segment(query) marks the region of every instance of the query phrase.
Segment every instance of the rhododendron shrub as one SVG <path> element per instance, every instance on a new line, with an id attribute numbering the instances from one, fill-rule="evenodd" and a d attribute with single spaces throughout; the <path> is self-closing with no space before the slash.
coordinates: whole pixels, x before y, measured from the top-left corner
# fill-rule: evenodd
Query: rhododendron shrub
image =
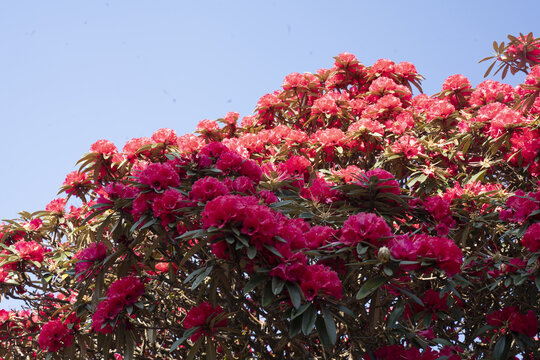
<path id="1" fill-rule="evenodd" d="M 281 89 L 261 97 L 252 116 L 229 113 L 221 119 L 200 121 L 194 134 L 179 136 L 172 129 L 159 129 L 149 137 L 129 140 L 121 150 L 107 140 L 98 140 L 79 162 L 79 169 L 65 177 L 60 196 L 37 213 L 22 212 L 19 219 L 0 224 L 0 289 L 3 297 L 23 300 L 22 310 L 0 310 L 0 356 L 5 359 L 33 358 L 98 359 L 291 359 L 531 359 L 539 357 L 538 325 L 540 280 L 540 103 L 537 99 L 540 85 L 536 38 L 513 38 L 511 48 L 496 47 L 515 57 L 499 57 L 529 73 L 524 84 L 514 87 L 489 79 L 475 87 L 462 75 L 450 75 L 437 95 L 412 95 L 422 79 L 413 64 L 382 59 L 367 67 L 349 53 L 338 54 L 332 67 L 312 74 L 289 74 Z"/>

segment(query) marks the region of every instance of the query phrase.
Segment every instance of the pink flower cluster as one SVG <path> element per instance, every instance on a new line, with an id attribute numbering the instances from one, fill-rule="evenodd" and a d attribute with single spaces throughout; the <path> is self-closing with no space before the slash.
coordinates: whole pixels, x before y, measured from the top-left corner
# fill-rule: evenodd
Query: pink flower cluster
<path id="1" fill-rule="evenodd" d="M 183 326 L 187 329 L 190 329 L 196 327 L 200 328 L 189 338 L 193 341 L 197 341 L 201 335 L 208 336 L 215 333 L 216 328 L 225 327 L 227 326 L 227 319 L 225 318 L 217 322 L 212 326 L 210 326 L 211 321 L 217 316 L 225 312 L 219 305 L 215 307 L 208 302 L 202 302 L 199 306 L 193 307 L 187 314 L 183 322 Z"/>
<path id="2" fill-rule="evenodd" d="M 112 333 L 115 320 L 123 309 L 136 303 L 141 295 L 143 295 L 145 291 L 145 286 L 138 277 L 132 276 L 128 276 L 117 280 L 111 284 L 106 294 L 106 299 L 99 303 L 93 316 L 92 317 L 92 327 L 94 331 L 104 333 Z"/>
<path id="3" fill-rule="evenodd" d="M 505 328 L 517 332 L 522 333 L 530 337 L 535 337 L 538 333 L 538 321 L 537 317 L 531 309 L 525 314 L 520 313 L 515 306 L 510 306 L 494 312 L 486 316 L 486 323 L 497 328 Z"/>
<path id="4" fill-rule="evenodd" d="M 69 347 L 72 344 L 73 336 L 67 326 L 60 320 L 54 320 L 48 322 L 42 326 L 40 334 L 38 338 L 38 342 L 40 347 L 42 351 L 55 352 L 63 348 Z"/>
<path id="5" fill-rule="evenodd" d="M 463 261 L 463 255 L 459 247 L 450 239 L 442 237 L 435 237 L 422 234 L 417 234 L 413 235 L 403 235 L 394 237 L 390 243 L 391 255 L 398 260 L 406 260 L 415 261 L 419 258 L 431 258 L 435 260 L 439 268 L 445 271 L 447 275 L 451 276 L 460 272 Z M 404 269 L 410 269 L 419 268 L 419 266 L 405 266 Z"/>
<path id="6" fill-rule="evenodd" d="M 107 249 L 105 245 L 101 242 L 97 243 L 93 243 L 87 248 L 80 251 L 75 254 L 75 258 L 79 261 L 75 265 L 75 272 L 77 276 L 84 275 L 88 275 L 88 271 L 98 262 L 102 261 L 106 257 L 107 253 Z M 93 275 L 97 272 L 94 272 L 90 275 Z"/>

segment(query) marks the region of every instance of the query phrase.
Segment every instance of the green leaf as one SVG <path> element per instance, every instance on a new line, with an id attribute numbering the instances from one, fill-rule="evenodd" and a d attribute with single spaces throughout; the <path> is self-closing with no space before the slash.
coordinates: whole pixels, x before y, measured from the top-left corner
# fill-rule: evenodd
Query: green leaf
<path id="1" fill-rule="evenodd" d="M 385 283 L 387 282 L 387 277 L 377 276 L 366 281 L 362 286 L 356 295 L 356 299 L 360 299 L 364 298 L 369 295 L 376 290 Z"/>
<path id="2" fill-rule="evenodd" d="M 426 307 L 420 298 L 409 291 L 406 290 L 396 286 L 391 285 L 393 286 L 393 287 L 401 292 L 406 295 L 418 304 L 423 307 Z"/>
<path id="3" fill-rule="evenodd" d="M 325 348 L 329 348 L 331 344 L 331 342 L 326 329 L 325 323 L 322 317 L 318 316 L 316 321 L 315 324 L 319 337 L 319 338 L 321 342 Z"/>
<path id="4" fill-rule="evenodd" d="M 317 318 L 317 311 L 314 305 L 310 305 L 304 313 L 302 319 L 302 331 L 305 335 L 309 335 L 311 332 L 315 324 L 315 322 Z"/>
<path id="5" fill-rule="evenodd" d="M 274 298 L 274 295 L 272 291 L 272 286 L 270 282 L 268 282 L 265 287 L 263 292 L 262 303 L 263 307 L 270 305 L 270 304 Z"/>
<path id="6" fill-rule="evenodd" d="M 452 346 L 453 344 L 449 341 L 447 339 L 439 338 L 434 338 L 433 341 L 434 342 L 441 345 L 448 346 Z"/>
<path id="7" fill-rule="evenodd" d="M 321 309 L 322 311 L 325 326 L 327 334 L 332 345 L 336 343 L 337 339 L 337 334 L 336 327 L 333 316 L 327 308 L 323 306 Z"/>
<path id="8" fill-rule="evenodd" d="M 209 275 L 213 268 L 213 263 L 208 266 L 207 267 L 205 271 L 196 278 L 191 287 L 191 290 L 195 290 L 205 278 Z"/>
<path id="9" fill-rule="evenodd" d="M 285 281 L 278 277 L 273 277 L 272 280 L 272 291 L 274 295 L 279 295 L 282 291 L 285 284 Z"/>
<path id="10" fill-rule="evenodd" d="M 263 281 L 267 278 L 267 275 L 263 274 L 256 274 L 254 277 L 249 280 L 243 290 L 244 294 L 246 294 L 250 292 L 256 287 Z"/>
<path id="11" fill-rule="evenodd" d="M 509 349 L 507 345 L 506 336 L 501 336 L 495 345 L 493 351 L 493 356 L 495 360 L 503 360 L 507 359 L 507 357 Z"/>
<path id="12" fill-rule="evenodd" d="M 291 319 L 292 320 L 303 314 L 311 305 L 311 303 L 305 303 L 297 310 L 292 314 Z"/>
<path id="13" fill-rule="evenodd" d="M 186 284 L 190 282 L 193 278 L 201 273 L 206 269 L 204 268 L 199 268 L 188 275 L 184 281 L 184 284 Z"/>
<path id="14" fill-rule="evenodd" d="M 290 324 L 289 331 L 289 337 L 291 338 L 295 336 L 301 331 L 302 327 L 302 317 L 299 317 L 292 319 Z"/>
<path id="15" fill-rule="evenodd" d="M 540 273 L 538 273 L 535 277 L 535 284 L 538 290 L 540 291 Z"/>
<path id="16" fill-rule="evenodd" d="M 300 291 L 297 285 L 292 283 L 287 282 L 286 285 L 292 303 L 296 310 L 300 307 L 301 303 L 301 296 Z"/>
<path id="17" fill-rule="evenodd" d="M 180 345 L 190 337 L 198 330 L 200 329 L 200 326 L 198 326 L 189 329 L 185 331 L 182 337 L 173 343 L 173 344 L 169 350 L 169 352 L 172 352 Z"/>
<path id="18" fill-rule="evenodd" d="M 281 258 L 283 258 L 283 255 L 274 247 L 270 245 L 265 244 L 264 247 L 268 249 L 270 251 L 275 255 Z"/>
<path id="19" fill-rule="evenodd" d="M 390 328 L 394 326 L 394 325 L 404 312 L 404 308 L 403 304 L 399 304 L 399 306 L 394 307 L 394 308 L 391 314 L 389 315 L 387 323 L 387 327 Z"/>
<path id="20" fill-rule="evenodd" d="M 247 250 L 247 255 L 250 260 L 254 259 L 257 253 L 257 249 L 253 246 L 249 246 Z"/>

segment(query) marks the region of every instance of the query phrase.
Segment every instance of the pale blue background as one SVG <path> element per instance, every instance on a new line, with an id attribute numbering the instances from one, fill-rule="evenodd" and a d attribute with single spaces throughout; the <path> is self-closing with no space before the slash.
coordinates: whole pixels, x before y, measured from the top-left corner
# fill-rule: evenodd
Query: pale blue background
<path id="1" fill-rule="evenodd" d="M 475 85 L 481 81 L 487 64 L 477 64 L 478 60 L 492 53 L 492 40 L 505 40 L 507 34 L 532 31 L 540 35 L 540 1 L 532 1 L 313 1 L 127 1 L 43 1 L 1 0 L 0 6 L 0 151 L 2 162 L 0 169 L 0 219 L 16 217 L 19 210 L 41 210 L 56 194 L 66 175 L 95 140 L 104 139 L 114 141 L 120 149 L 129 138 L 151 135 L 158 128 L 171 127 L 181 134 L 194 131 L 197 122 L 205 118 L 215 119 L 233 110 L 248 116 L 262 95 L 279 88 L 285 75 L 292 72 L 311 72 L 332 66 L 334 56 L 344 51 L 353 52 L 366 66 L 381 58 L 413 62 L 425 78 L 424 89 L 429 95 L 438 92 L 444 79 L 451 74 L 462 73 Z M 512 78 L 511 83 L 515 84 L 523 78 Z"/>

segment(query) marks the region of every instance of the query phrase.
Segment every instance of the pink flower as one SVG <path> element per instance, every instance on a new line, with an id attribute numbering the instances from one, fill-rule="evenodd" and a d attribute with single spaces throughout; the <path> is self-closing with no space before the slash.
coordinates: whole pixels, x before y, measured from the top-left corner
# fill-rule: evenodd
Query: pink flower
<path id="1" fill-rule="evenodd" d="M 331 296 L 337 299 L 342 299 L 342 284 L 336 272 L 325 266 L 316 264 L 317 265 L 311 265 L 307 267 L 299 280 L 300 282 L 300 286 L 307 301 L 312 301 L 317 296 Z"/>
<path id="2" fill-rule="evenodd" d="M 97 332 L 100 332 L 105 334 L 112 333 L 114 329 L 111 325 L 115 323 L 116 318 L 122 310 L 124 306 L 121 298 L 109 298 L 102 301 L 98 304 L 95 312 L 92 317 L 92 329 Z"/>
<path id="3" fill-rule="evenodd" d="M 133 159 L 137 157 L 137 151 L 143 146 L 148 145 L 152 143 L 152 139 L 151 139 L 147 137 L 142 137 L 140 138 L 134 138 L 127 141 L 122 150 L 128 157 L 128 158 Z M 145 154 L 149 154 L 146 151 Z"/>
<path id="4" fill-rule="evenodd" d="M 22 259 L 28 261 L 36 261 L 40 263 L 43 262 L 44 256 L 44 250 L 42 246 L 38 243 L 34 241 L 28 241 L 21 240 L 16 242 L 14 246 L 16 251 L 17 251 Z"/>
<path id="5" fill-rule="evenodd" d="M 171 144 L 176 144 L 177 140 L 177 136 L 175 131 L 171 129 L 165 128 L 163 128 L 156 131 L 152 134 L 152 140 L 157 143 L 160 143 L 168 145 Z"/>
<path id="6" fill-rule="evenodd" d="M 206 119 L 204 119 L 199 122 L 196 128 L 196 131 L 200 133 L 211 133 L 211 132 L 219 130 L 219 126 L 217 122 Z"/>
<path id="7" fill-rule="evenodd" d="M 527 249 L 532 252 L 538 252 L 540 249 L 540 223 L 534 223 L 528 228 L 523 237 L 521 241 L 523 245 Z"/>
<path id="8" fill-rule="evenodd" d="M 215 333 L 217 327 L 227 327 L 227 319 L 225 318 L 216 322 L 211 328 L 210 323 L 214 318 L 225 312 L 220 306 L 213 307 L 209 302 L 202 302 L 200 305 L 189 310 L 183 322 L 183 326 L 188 330 L 194 327 L 201 327 L 190 337 L 191 341 L 197 341 L 201 335 L 207 336 Z"/>
<path id="9" fill-rule="evenodd" d="M 336 97 L 333 93 L 329 93 L 313 101 L 312 110 L 312 114 L 315 115 L 323 113 L 324 114 L 334 115 L 338 113 L 340 109 L 336 102 Z"/>
<path id="10" fill-rule="evenodd" d="M 102 140 L 97 141 L 91 145 L 90 152 L 99 153 L 97 154 L 106 155 L 113 155 L 117 153 L 118 153 L 118 151 L 115 145 L 111 142 L 107 140 Z"/>
<path id="11" fill-rule="evenodd" d="M 87 248 L 80 251 L 75 254 L 75 258 L 79 261 L 75 265 L 75 269 L 76 275 L 82 274 L 87 272 L 95 263 L 105 259 L 107 253 L 107 249 L 105 245 L 101 242 L 97 243 L 93 243 Z"/>
<path id="12" fill-rule="evenodd" d="M 146 291 L 144 285 L 138 277 L 132 276 L 128 276 L 117 280 L 112 283 L 107 291 L 107 299 L 118 299 L 125 306 L 129 306 L 137 302 L 139 297 Z"/>
<path id="13" fill-rule="evenodd" d="M 87 188 L 91 185 L 91 181 L 88 179 L 88 175 L 85 173 L 80 173 L 76 171 L 73 171 L 66 176 L 63 186 L 67 186 L 66 193 L 71 194 L 76 194 Z"/>
<path id="14" fill-rule="evenodd" d="M 46 206 L 46 211 L 48 211 L 55 214 L 63 214 L 66 203 L 66 199 L 62 198 L 58 198 L 58 199 L 53 200 L 47 205 Z"/>
<path id="15" fill-rule="evenodd" d="M 361 212 L 359 214 L 350 216 L 345 222 L 339 240 L 348 246 L 355 246 L 361 241 L 368 242 L 376 246 L 381 246 L 387 243 L 389 239 L 385 239 L 392 235 L 390 228 L 383 218 L 375 214 Z"/>
<path id="16" fill-rule="evenodd" d="M 206 202 L 220 196 L 229 194 L 229 190 L 219 179 L 212 177 L 208 176 L 198 180 L 193 184 L 191 192 L 189 193 L 190 199 L 201 202 Z"/>
<path id="17" fill-rule="evenodd" d="M 494 312 L 486 316 L 486 321 L 488 324 L 498 328 L 508 328 L 512 331 L 519 332 L 531 337 L 537 336 L 538 328 L 537 318 L 532 310 L 529 310 L 527 314 L 521 314 L 513 305 Z"/>
<path id="18" fill-rule="evenodd" d="M 244 159 L 239 155 L 235 152 L 231 151 L 227 151 L 222 153 L 219 157 L 218 161 L 216 163 L 216 168 L 221 169 L 224 173 L 228 173 L 232 171 L 237 172 L 240 170 L 242 163 Z"/>
<path id="19" fill-rule="evenodd" d="M 391 148 L 394 153 L 399 154 L 404 154 L 407 159 L 413 158 L 424 151 L 422 146 L 415 137 L 409 135 L 405 135 L 396 140 L 396 141 Z"/>
<path id="20" fill-rule="evenodd" d="M 471 84 L 469 80 L 464 76 L 460 74 L 455 74 L 457 75 L 452 75 L 450 76 L 443 82 L 442 89 L 443 90 L 461 91 L 467 89 L 471 89 Z"/>
<path id="21" fill-rule="evenodd" d="M 284 90 L 287 90 L 295 88 L 305 88 L 308 86 L 309 82 L 307 78 L 302 74 L 296 73 L 292 73 L 288 75 L 287 75 L 284 80 L 282 86 Z"/>
<path id="22" fill-rule="evenodd" d="M 392 174 L 385 170 L 377 168 L 369 171 L 365 172 L 365 178 L 363 177 L 360 183 L 363 186 L 368 186 L 369 182 L 372 177 L 376 177 L 379 182 L 377 186 L 377 191 L 384 193 L 391 193 L 399 195 L 400 191 L 398 182 L 397 182 Z M 370 180 L 366 180 L 366 178 Z"/>
<path id="23" fill-rule="evenodd" d="M 42 351 L 55 352 L 63 348 L 65 348 L 71 345 L 73 337 L 70 332 L 67 326 L 63 324 L 61 320 L 54 320 L 44 324 L 39 335 L 38 340 L 39 345 Z"/>
<path id="24" fill-rule="evenodd" d="M 180 179 L 178 174 L 175 170 L 170 164 L 166 163 L 152 163 L 145 169 L 140 173 L 139 178 L 140 183 L 148 186 L 152 188 L 157 191 L 164 190 L 170 187 L 177 187 L 180 183 Z"/>

